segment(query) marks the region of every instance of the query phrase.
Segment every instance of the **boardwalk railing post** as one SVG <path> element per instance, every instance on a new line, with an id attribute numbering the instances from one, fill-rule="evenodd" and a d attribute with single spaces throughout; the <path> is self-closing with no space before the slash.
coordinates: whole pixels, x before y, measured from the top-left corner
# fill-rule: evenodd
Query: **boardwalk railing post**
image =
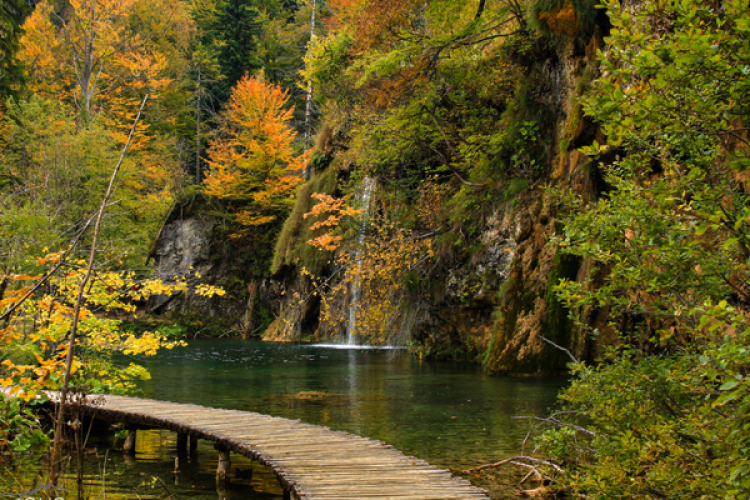
<path id="1" fill-rule="evenodd" d="M 136 447 L 136 428 L 129 428 L 128 433 L 123 444 L 123 450 L 126 454 L 135 455 Z"/>
<path id="2" fill-rule="evenodd" d="M 177 451 L 180 456 L 187 454 L 187 447 L 188 435 L 184 433 L 178 433 L 177 438 Z"/>
<path id="3" fill-rule="evenodd" d="M 189 448 L 190 455 L 191 457 L 196 454 L 197 450 L 198 439 L 195 435 L 191 435 L 190 437 Z"/>
<path id="4" fill-rule="evenodd" d="M 230 453 L 228 449 L 222 445 L 216 443 L 215 447 L 219 454 L 216 476 L 217 487 L 224 486 L 229 480 L 229 473 L 231 465 L 230 460 Z"/>

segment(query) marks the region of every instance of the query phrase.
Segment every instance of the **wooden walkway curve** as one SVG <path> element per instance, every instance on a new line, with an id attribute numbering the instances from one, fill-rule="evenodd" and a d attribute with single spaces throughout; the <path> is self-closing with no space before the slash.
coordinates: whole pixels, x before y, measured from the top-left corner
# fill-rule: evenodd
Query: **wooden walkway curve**
<path id="1" fill-rule="evenodd" d="M 397 449 L 378 441 L 298 421 L 251 412 L 222 409 L 129 397 L 107 395 L 90 397 L 82 407 L 85 412 L 98 418 L 121 422 L 127 425 L 167 429 L 196 438 L 214 441 L 217 446 L 254 459 L 267 466 L 276 474 L 289 497 L 301 500 L 385 500 L 489 500 L 487 493 L 468 482 L 417 458 L 406 456 Z"/>

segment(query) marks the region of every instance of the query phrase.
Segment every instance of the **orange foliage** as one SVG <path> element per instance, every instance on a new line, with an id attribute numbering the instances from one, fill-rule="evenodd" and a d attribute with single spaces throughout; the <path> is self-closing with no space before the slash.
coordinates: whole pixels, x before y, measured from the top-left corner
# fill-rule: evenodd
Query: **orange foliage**
<path id="1" fill-rule="evenodd" d="M 30 87 L 34 93 L 68 102 L 87 117 L 104 111 L 126 133 L 132 123 L 132 114 L 145 93 L 150 93 L 153 99 L 172 81 L 166 76 L 167 58 L 133 31 L 128 24 L 130 13 L 138 0 L 71 0 L 62 18 L 55 13 L 50 1 L 42 0 L 24 24 L 25 34 L 21 41 L 22 48 L 19 52 L 19 59 L 25 62 L 30 74 Z"/>
<path id="2" fill-rule="evenodd" d="M 414 234 L 390 221 L 376 217 L 371 223 L 367 238 L 357 247 L 356 259 L 352 252 L 341 253 L 337 264 L 346 270 L 343 279 L 335 284 L 320 283 L 317 292 L 321 299 L 321 319 L 334 330 L 344 328 L 349 318 L 343 317 L 335 306 L 335 297 L 350 295 L 353 287 L 358 288 L 358 303 L 350 303 L 356 319 L 356 335 L 361 339 L 377 344 L 387 342 L 394 332 L 390 328 L 410 309 L 404 305 L 409 302 L 411 293 L 425 293 L 421 288 L 420 281 L 425 272 L 425 265 L 434 255 L 432 238 L 416 238 Z"/>
<path id="3" fill-rule="evenodd" d="M 386 47 L 391 46 L 398 41 L 397 33 L 408 24 L 417 11 L 417 7 L 423 3 L 421 0 L 329 0 L 327 5 L 334 14 L 325 20 L 331 30 L 344 30 L 356 35 L 354 38 L 357 52 L 365 51 L 375 46 Z"/>
<path id="4" fill-rule="evenodd" d="M 208 152 L 211 159 L 205 181 L 205 193 L 218 198 L 244 202 L 246 206 L 235 215 L 241 225 L 261 225 L 276 219 L 277 215 L 293 205 L 295 190 L 301 181 L 305 163 L 305 155 L 296 155 L 293 147 L 294 131 L 290 124 L 294 111 L 287 107 L 289 96 L 277 85 L 267 84 L 263 77 L 250 77 L 246 75 L 236 86 L 224 111 L 221 116 L 220 137 L 210 142 Z"/>
<path id="5" fill-rule="evenodd" d="M 314 223 L 310 227 L 311 232 L 321 228 L 330 228 L 330 231 L 335 231 L 340 225 L 342 218 L 349 217 L 362 213 L 364 209 L 356 209 L 349 205 L 347 198 L 335 198 L 329 195 L 322 193 L 313 193 L 311 196 L 319 202 L 314 206 L 310 212 L 303 215 L 305 219 L 311 216 L 320 218 Z M 319 236 L 308 241 L 309 244 L 322 250 L 329 251 L 337 250 L 340 246 L 342 241 L 342 236 L 330 232 L 326 232 Z"/>

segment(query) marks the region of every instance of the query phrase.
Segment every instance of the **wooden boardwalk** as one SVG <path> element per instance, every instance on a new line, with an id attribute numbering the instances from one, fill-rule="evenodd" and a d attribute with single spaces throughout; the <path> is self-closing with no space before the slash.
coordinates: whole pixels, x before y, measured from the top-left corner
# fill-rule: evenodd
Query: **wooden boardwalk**
<path id="1" fill-rule="evenodd" d="M 406 456 L 398 450 L 381 442 L 316 425 L 250 412 L 221 409 L 128 397 L 107 395 L 90 397 L 82 408 L 90 415 L 136 427 L 160 428 L 176 431 L 183 445 L 189 435 L 193 444 L 196 438 L 214 441 L 221 454 L 228 450 L 258 461 L 271 469 L 279 479 L 287 497 L 302 500 L 369 500 L 382 499 L 405 500 L 489 500 L 487 493 L 468 482 L 417 458 Z"/>

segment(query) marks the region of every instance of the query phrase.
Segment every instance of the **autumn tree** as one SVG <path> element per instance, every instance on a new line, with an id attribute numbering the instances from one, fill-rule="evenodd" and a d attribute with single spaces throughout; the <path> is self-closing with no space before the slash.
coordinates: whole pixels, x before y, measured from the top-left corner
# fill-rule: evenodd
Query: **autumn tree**
<path id="1" fill-rule="evenodd" d="M 29 89 L 33 94 L 27 102 L 17 101 L 10 106 L 13 119 L 7 119 L 7 132 L 0 140 L 9 147 L 0 167 L 14 181 L 4 186 L 3 196 L 12 197 L 13 192 L 25 193 L 7 202 L 15 209 L 30 210 L 30 206 L 45 207 L 36 211 L 37 216 L 49 216 L 47 227 L 58 227 L 63 234 L 89 215 L 92 204 L 86 193 L 104 181 L 105 173 L 100 170 L 107 160 L 124 143 L 138 103 L 146 92 L 152 95 L 150 110 L 138 126 L 115 199 L 118 224 L 109 225 L 103 235 L 115 252 L 142 252 L 170 204 L 177 186 L 181 184 L 180 154 L 183 129 L 192 130 L 193 120 L 184 118 L 190 94 L 182 83 L 187 78 L 185 62 L 195 31 L 187 9 L 181 2 L 130 0 L 74 0 L 63 8 L 54 2 L 41 1 L 27 20 L 19 56 L 29 70 Z"/>
<path id="2" fill-rule="evenodd" d="M 10 101 L 7 112 L 0 126 L 0 145 L 5 153 L 0 159 L 0 210 L 3 223 L 0 229 L 0 254 L 3 268 L 0 272 L 34 272 L 35 256 L 43 252 L 45 247 L 54 248 L 60 245 L 96 211 L 96 201 L 90 193 L 101 191 L 107 180 L 107 168 L 116 158 L 118 145 L 113 139 L 113 132 L 100 118 L 94 117 L 86 128 L 81 129 L 75 116 L 61 103 L 33 95 L 28 101 Z M 152 141 L 148 150 L 142 149 L 126 158 L 115 198 L 109 210 L 113 220 L 103 228 L 101 237 L 106 242 L 102 247 L 103 255 L 114 263 L 128 263 L 143 262 L 153 234 L 170 204 L 173 179 L 179 175 L 175 153 L 160 142 Z M 157 153 L 159 164 L 154 164 Z"/>
<path id="3" fill-rule="evenodd" d="M 295 188 L 301 181 L 301 176 L 304 166 L 304 155 L 296 154 L 293 144 L 295 133 L 290 124 L 293 111 L 287 107 L 288 95 L 277 86 L 267 83 L 263 76 L 251 77 L 246 75 L 237 83 L 224 110 L 220 115 L 218 137 L 209 143 L 209 168 L 205 181 L 206 194 L 226 201 L 233 207 L 235 220 L 242 226 L 259 226 L 270 222 L 286 214 L 293 204 Z"/>
<path id="4" fill-rule="evenodd" d="M 79 111 L 85 120 L 92 115 L 104 110 L 121 115 L 137 104 L 139 92 L 157 92 L 170 83 L 163 73 L 168 59 L 162 54 L 145 45 L 140 35 L 129 29 L 129 13 L 137 0 L 72 0 L 68 8 L 57 13 L 53 4 L 47 1 L 41 2 L 26 22 L 21 59 L 29 66 L 31 91 L 53 98 L 63 97 Z"/>

